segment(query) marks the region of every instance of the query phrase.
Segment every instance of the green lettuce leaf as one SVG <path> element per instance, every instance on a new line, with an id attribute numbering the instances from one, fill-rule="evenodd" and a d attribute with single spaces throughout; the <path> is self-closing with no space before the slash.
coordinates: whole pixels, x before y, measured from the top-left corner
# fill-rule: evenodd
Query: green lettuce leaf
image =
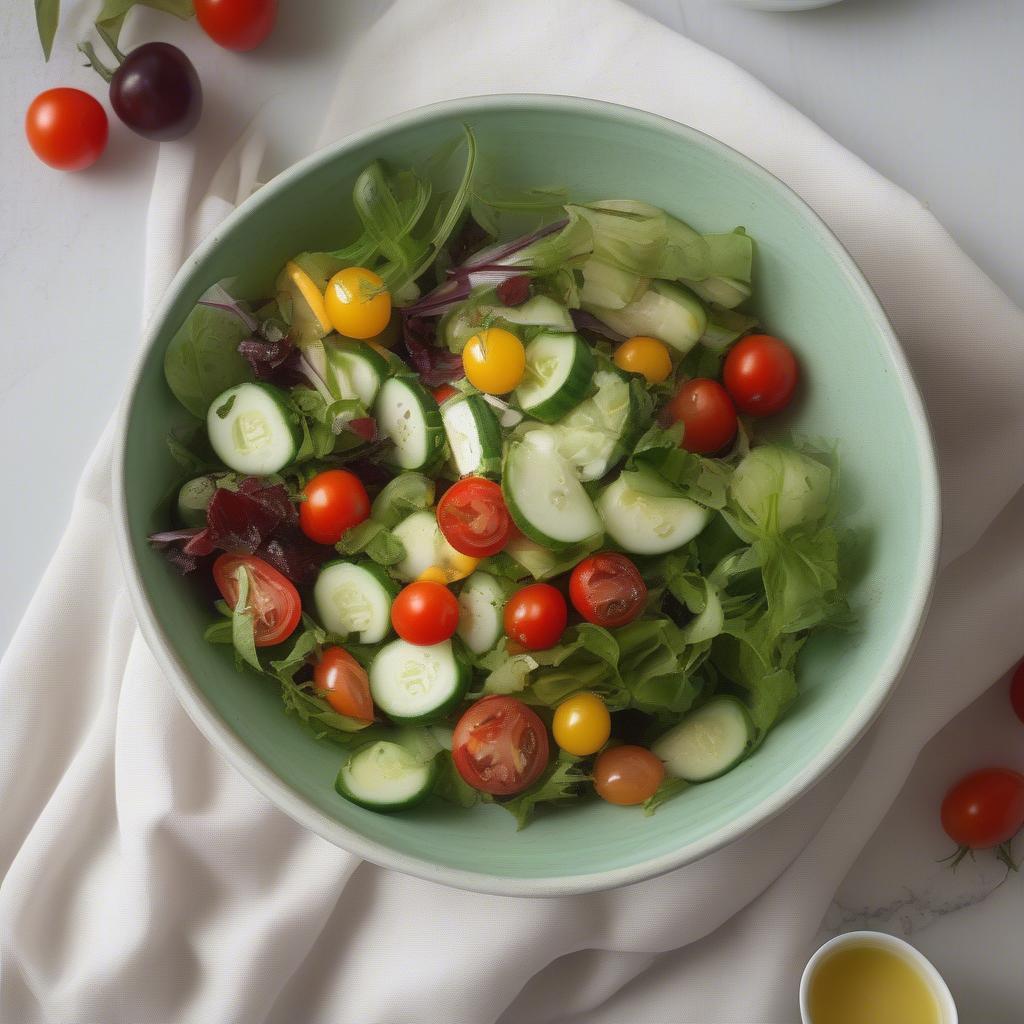
<path id="1" fill-rule="evenodd" d="M 378 521 L 371 518 L 346 531 L 336 546 L 337 551 L 344 556 L 364 554 L 379 565 L 386 567 L 396 564 L 406 557 L 405 545 L 388 528 Z"/>
<path id="2" fill-rule="evenodd" d="M 538 805 L 544 803 L 562 803 L 580 796 L 580 785 L 590 777 L 583 770 L 581 763 L 582 759 L 562 753 L 556 761 L 548 768 L 535 785 L 510 800 L 500 801 L 498 803 L 516 818 L 517 830 L 521 830 L 529 823 Z"/>
<path id="3" fill-rule="evenodd" d="M 721 509 L 726 505 L 732 468 L 722 461 L 691 453 L 680 447 L 684 427 L 680 423 L 666 429 L 656 425 L 649 428 L 637 442 L 631 457 L 627 460 L 623 474 L 631 487 L 643 493 L 684 496 L 711 509 Z"/>
<path id="4" fill-rule="evenodd" d="M 371 518 L 385 527 L 393 528 L 413 513 L 429 508 L 433 505 L 436 488 L 435 481 L 420 473 L 410 471 L 401 473 L 385 485 L 374 500 L 371 509 Z"/>
<path id="5" fill-rule="evenodd" d="M 665 802 L 686 790 L 691 785 L 686 780 L 670 777 L 666 777 L 652 796 L 643 803 L 644 816 L 653 815 L 657 809 Z"/>
<path id="6" fill-rule="evenodd" d="M 252 379 L 252 370 L 237 350 L 239 344 L 249 333 L 244 323 L 232 314 L 215 308 L 196 305 L 171 340 L 164 356 L 164 371 L 168 386 L 179 402 L 198 419 L 205 419 L 210 405 L 216 397 L 229 388 Z"/>

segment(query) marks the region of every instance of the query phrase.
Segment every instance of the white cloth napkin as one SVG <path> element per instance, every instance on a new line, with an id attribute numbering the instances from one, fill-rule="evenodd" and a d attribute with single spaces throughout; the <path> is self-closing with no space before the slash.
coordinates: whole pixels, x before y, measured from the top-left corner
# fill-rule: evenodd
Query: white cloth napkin
<path id="1" fill-rule="evenodd" d="M 306 1021 L 312 1024 L 489 1024 L 493 1022 L 769 1024 L 796 1021 L 796 984 L 816 930 L 839 882 L 891 804 L 926 740 L 1005 671 L 1017 653 L 1024 568 L 1016 555 L 1024 538 L 1024 411 L 1018 402 L 1024 371 L 1024 317 L 962 253 L 921 205 L 871 170 L 736 67 L 611 0 L 521 0 L 517 1 L 398 0 L 346 55 L 322 138 L 326 142 L 391 113 L 438 99 L 485 92 L 534 91 L 593 96 L 652 110 L 702 129 L 751 156 L 789 183 L 823 215 L 854 255 L 884 302 L 918 375 L 935 427 L 944 491 L 943 569 L 921 644 L 891 704 L 855 753 L 800 802 L 760 831 L 697 864 L 625 890 L 576 898 L 530 901 L 457 892 L 365 864 L 294 825 L 221 761 L 183 714 L 139 634 L 126 596 L 111 536 L 110 431 L 85 470 L 67 532 L 0 668 L 0 866 L 0 1021 L 119 1024 Z M 192 244 L 252 188 L 262 160 L 262 136 L 253 130 L 228 155 L 207 196 L 197 201 L 191 144 L 170 144 L 161 151 L 150 210 L 146 302 L 149 311 Z"/>

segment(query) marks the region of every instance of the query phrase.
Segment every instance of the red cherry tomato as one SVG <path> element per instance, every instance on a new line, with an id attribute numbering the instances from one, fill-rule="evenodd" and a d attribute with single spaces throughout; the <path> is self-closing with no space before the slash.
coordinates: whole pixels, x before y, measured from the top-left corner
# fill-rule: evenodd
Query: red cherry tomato
<path id="1" fill-rule="evenodd" d="M 565 599 L 555 587 L 545 583 L 535 583 L 519 590 L 507 602 L 504 611 L 504 625 L 507 636 L 529 650 L 547 649 L 558 643 L 567 625 L 568 614 Z"/>
<path id="2" fill-rule="evenodd" d="M 510 536 L 511 521 L 499 484 L 481 477 L 466 477 L 450 487 L 439 500 L 436 513 L 439 528 L 451 546 L 463 554 L 478 558 L 494 555 L 504 548 Z"/>
<path id="3" fill-rule="evenodd" d="M 247 555 L 223 554 L 217 558 L 213 565 L 214 580 L 225 602 L 233 609 L 237 604 L 240 585 L 238 575 L 240 568 L 245 570 L 249 581 L 248 606 L 253 616 L 256 647 L 272 646 L 282 642 L 294 631 L 301 617 L 301 599 L 294 585 L 283 575 L 262 559 Z"/>
<path id="4" fill-rule="evenodd" d="M 445 585 L 438 582 L 423 580 L 407 584 L 394 600 L 391 609 L 391 620 L 396 631 L 401 638 L 412 644 L 428 646 L 440 643 L 450 638 L 455 632 L 459 619 L 459 610 L 457 598 Z"/>
<path id="5" fill-rule="evenodd" d="M 607 628 L 623 626 L 635 619 L 643 610 L 647 595 L 647 588 L 635 564 L 625 555 L 609 552 L 602 552 L 584 559 L 574 569 L 571 576 L 569 590 L 571 602 L 580 615 L 589 622 Z"/>
<path id="6" fill-rule="evenodd" d="M 373 722 L 374 710 L 367 673 L 351 655 L 341 647 L 334 646 L 325 649 L 314 669 L 314 687 L 337 713 L 360 721 Z"/>
<path id="7" fill-rule="evenodd" d="M 322 544 L 336 544 L 347 529 L 365 520 L 370 514 L 370 500 L 362 483 L 353 473 L 343 470 L 328 470 L 313 477 L 303 490 L 304 498 L 299 507 L 300 528 L 310 539 Z"/>
<path id="8" fill-rule="evenodd" d="M 490 695 L 479 700 L 464 713 L 456 725 L 452 739 L 452 757 L 457 770 L 465 782 L 476 789 L 497 796 L 513 795 L 526 789 L 536 781 L 548 765 L 549 743 L 545 727 L 535 712 L 521 701 L 510 696 Z"/>
<path id="9" fill-rule="evenodd" d="M 198 22 L 209 37 L 222 47 L 236 51 L 249 51 L 261 44 L 274 28 L 277 12 L 277 0 L 195 0 L 194 6 Z"/>
<path id="10" fill-rule="evenodd" d="M 444 384 L 432 390 L 433 397 L 439 406 L 446 400 L 459 393 L 456 388 L 449 384 Z"/>
<path id="11" fill-rule="evenodd" d="M 983 849 L 998 846 L 1011 840 L 1024 826 L 1024 775 L 1006 767 L 980 770 L 967 775 L 951 788 L 944 798 L 941 809 L 941 819 L 944 830 L 954 842 L 967 849 Z"/>
<path id="12" fill-rule="evenodd" d="M 739 341 L 729 352 L 724 362 L 723 373 L 724 384 L 736 407 L 742 412 L 757 416 L 778 413 L 790 404 L 796 388 L 799 374 L 797 361 L 792 351 L 786 343 L 775 337 L 767 335 L 751 335 Z"/>
<path id="13" fill-rule="evenodd" d="M 665 408 L 665 417 L 670 423 L 680 422 L 684 423 L 684 435 L 681 446 L 692 453 L 707 454 L 717 452 L 731 442 L 737 432 L 737 418 L 734 404 L 723 387 L 715 381 L 704 378 L 696 378 L 683 382 L 676 395 Z"/>
<path id="14" fill-rule="evenodd" d="M 75 171 L 84 169 L 95 163 L 106 147 L 109 129 L 107 116 L 101 104 L 91 95 L 78 89 L 61 87 L 48 90 L 38 95 L 29 106 L 25 120 L 25 129 L 29 144 L 38 158 L 50 166 L 60 170 Z"/>
<path id="15" fill-rule="evenodd" d="M 665 768 L 664 763 L 650 751 L 640 746 L 626 745 L 608 748 L 598 758 L 594 766 L 593 775 L 596 792 L 607 802 L 620 805 L 633 805 L 642 803 L 655 793 L 664 778 Z"/>
<path id="16" fill-rule="evenodd" d="M 1011 704 L 1018 718 L 1024 723 L 1024 660 L 1018 666 L 1014 674 L 1011 685 Z"/>

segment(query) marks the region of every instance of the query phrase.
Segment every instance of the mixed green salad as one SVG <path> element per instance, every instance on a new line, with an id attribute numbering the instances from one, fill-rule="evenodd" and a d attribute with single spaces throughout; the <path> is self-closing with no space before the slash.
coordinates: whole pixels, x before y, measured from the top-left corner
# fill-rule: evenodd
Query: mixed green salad
<path id="1" fill-rule="evenodd" d="M 187 471 L 167 530 L 150 537 L 178 570 L 206 582 L 215 618 L 205 638 L 234 648 L 237 665 L 279 685 L 284 709 L 339 750 L 338 793 L 368 809 L 394 812 L 433 796 L 465 806 L 496 801 L 525 825 L 537 806 L 592 797 L 647 809 L 748 759 L 797 696 L 796 660 L 815 630 L 847 623 L 833 452 L 806 444 L 758 438 L 760 422 L 789 407 L 799 383 L 798 361 L 785 341 L 763 333 L 751 312 L 754 241 L 741 229 L 704 235 L 663 210 L 632 198 L 573 203 L 562 190 L 497 188 L 483 183 L 470 129 L 427 169 L 394 169 L 375 161 L 358 176 L 351 199 L 363 232 L 344 249 L 294 255 L 262 300 L 243 301 L 221 284 L 203 296 L 166 350 L 166 381 L 195 423 L 168 438 L 172 453 Z M 455 181 L 445 192 L 431 183 L 464 152 Z"/>

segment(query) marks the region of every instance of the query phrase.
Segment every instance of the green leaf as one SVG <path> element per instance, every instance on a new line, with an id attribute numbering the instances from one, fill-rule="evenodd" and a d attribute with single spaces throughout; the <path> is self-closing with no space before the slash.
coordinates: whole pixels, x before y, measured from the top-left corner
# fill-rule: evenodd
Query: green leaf
<path id="1" fill-rule="evenodd" d="M 637 442 L 632 455 L 627 461 L 623 474 L 631 487 L 641 492 L 658 495 L 686 497 L 709 508 L 720 509 L 726 505 L 732 468 L 722 461 L 691 453 L 680 447 L 684 425 L 678 423 L 667 429 L 654 424 Z"/>
<path id="2" fill-rule="evenodd" d="M 688 788 L 690 784 L 685 780 L 676 778 L 666 777 L 652 796 L 644 802 L 643 809 L 645 816 L 653 815 L 659 806 Z"/>
<path id="3" fill-rule="evenodd" d="M 204 632 L 204 638 L 207 642 L 215 644 L 233 644 L 234 636 L 234 626 L 233 619 L 227 618 L 222 618 L 210 624 Z"/>
<path id="4" fill-rule="evenodd" d="M 38 34 L 46 62 L 50 59 L 54 39 L 59 22 L 60 10 L 60 0 L 35 0 L 35 10 Z"/>
<path id="5" fill-rule="evenodd" d="M 208 435 L 204 424 L 195 424 L 188 428 L 171 430 L 166 437 L 167 447 L 173 459 L 190 475 L 197 476 L 210 472 L 222 471 L 224 468 L 214 453 L 209 443 Z"/>
<path id="6" fill-rule="evenodd" d="M 230 313 L 204 306 L 196 306 L 175 334 L 165 352 L 164 371 L 168 386 L 180 403 L 197 418 L 205 419 L 210 405 L 224 390 L 252 379 L 251 369 L 237 350 L 238 344 L 249 334 L 244 324 Z"/>
<path id="7" fill-rule="evenodd" d="M 463 780 L 456 769 L 450 751 L 443 750 L 436 755 L 438 766 L 438 773 L 434 788 L 434 794 L 444 800 L 464 808 L 472 807 L 480 801 L 480 793 Z"/>
<path id="8" fill-rule="evenodd" d="M 232 642 L 235 650 L 241 659 L 259 671 L 263 670 L 256 651 L 253 612 L 248 603 L 250 584 L 248 570 L 240 564 L 235 574 L 238 585 L 238 595 L 232 617 Z"/>
<path id="9" fill-rule="evenodd" d="M 346 531 L 335 547 L 340 555 L 349 556 L 364 554 L 378 564 L 385 567 L 397 564 L 405 558 L 406 552 L 403 544 L 391 531 L 379 522 L 371 518 Z"/>
<path id="10" fill-rule="evenodd" d="M 564 802 L 579 796 L 580 784 L 589 778 L 581 766 L 582 759 L 562 753 L 534 786 L 515 797 L 499 803 L 515 817 L 517 824 L 517 831 L 523 829 L 530 821 L 538 804 Z"/>
<path id="11" fill-rule="evenodd" d="M 185 21 L 194 16 L 193 0 L 105 0 L 96 21 L 97 28 L 109 34 L 115 44 L 118 40 L 127 13 L 135 6 L 144 6 L 173 15 Z"/>

